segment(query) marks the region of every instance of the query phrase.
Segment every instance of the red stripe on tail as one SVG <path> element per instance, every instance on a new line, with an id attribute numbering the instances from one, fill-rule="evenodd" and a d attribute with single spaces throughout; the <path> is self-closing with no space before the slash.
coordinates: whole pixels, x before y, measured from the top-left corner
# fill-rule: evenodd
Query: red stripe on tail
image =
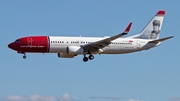
<path id="1" fill-rule="evenodd" d="M 164 10 L 160 10 L 156 15 L 160 16 L 158 15 L 163 16 L 165 15 L 165 11 Z"/>

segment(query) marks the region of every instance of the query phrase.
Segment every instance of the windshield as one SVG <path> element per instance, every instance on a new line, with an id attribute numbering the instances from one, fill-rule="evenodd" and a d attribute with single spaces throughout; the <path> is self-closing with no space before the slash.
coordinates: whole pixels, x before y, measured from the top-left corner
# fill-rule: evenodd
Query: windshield
<path id="1" fill-rule="evenodd" d="M 20 42 L 22 41 L 18 39 L 16 40 L 14 41 L 16 42 Z"/>

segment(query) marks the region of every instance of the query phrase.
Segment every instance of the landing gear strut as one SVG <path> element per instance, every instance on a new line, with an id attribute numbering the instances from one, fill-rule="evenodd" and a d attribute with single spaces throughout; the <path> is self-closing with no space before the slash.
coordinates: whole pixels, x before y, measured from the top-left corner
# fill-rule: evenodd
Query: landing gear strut
<path id="1" fill-rule="evenodd" d="M 83 61 L 86 62 L 88 61 L 88 57 L 87 59 L 86 54 L 84 54 L 84 56 Z"/>
<path id="2" fill-rule="evenodd" d="M 26 54 L 24 54 L 23 59 L 26 59 L 27 58 Z"/>

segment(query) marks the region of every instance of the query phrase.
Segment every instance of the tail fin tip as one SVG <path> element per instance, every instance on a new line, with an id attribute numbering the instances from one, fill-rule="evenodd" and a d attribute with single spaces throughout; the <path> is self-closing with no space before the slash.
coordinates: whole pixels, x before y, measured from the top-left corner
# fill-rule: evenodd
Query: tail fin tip
<path id="1" fill-rule="evenodd" d="M 158 11 L 159 12 L 155 15 L 158 16 L 164 16 L 165 14 L 165 10 L 162 10 Z"/>

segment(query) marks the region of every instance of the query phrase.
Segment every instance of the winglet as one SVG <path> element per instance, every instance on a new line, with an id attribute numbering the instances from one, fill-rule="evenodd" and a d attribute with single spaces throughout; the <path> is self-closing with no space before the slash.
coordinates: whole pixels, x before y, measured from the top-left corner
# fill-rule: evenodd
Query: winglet
<path id="1" fill-rule="evenodd" d="M 128 33 L 130 30 L 132 23 L 131 21 L 130 23 L 126 29 L 123 33 Z"/>

